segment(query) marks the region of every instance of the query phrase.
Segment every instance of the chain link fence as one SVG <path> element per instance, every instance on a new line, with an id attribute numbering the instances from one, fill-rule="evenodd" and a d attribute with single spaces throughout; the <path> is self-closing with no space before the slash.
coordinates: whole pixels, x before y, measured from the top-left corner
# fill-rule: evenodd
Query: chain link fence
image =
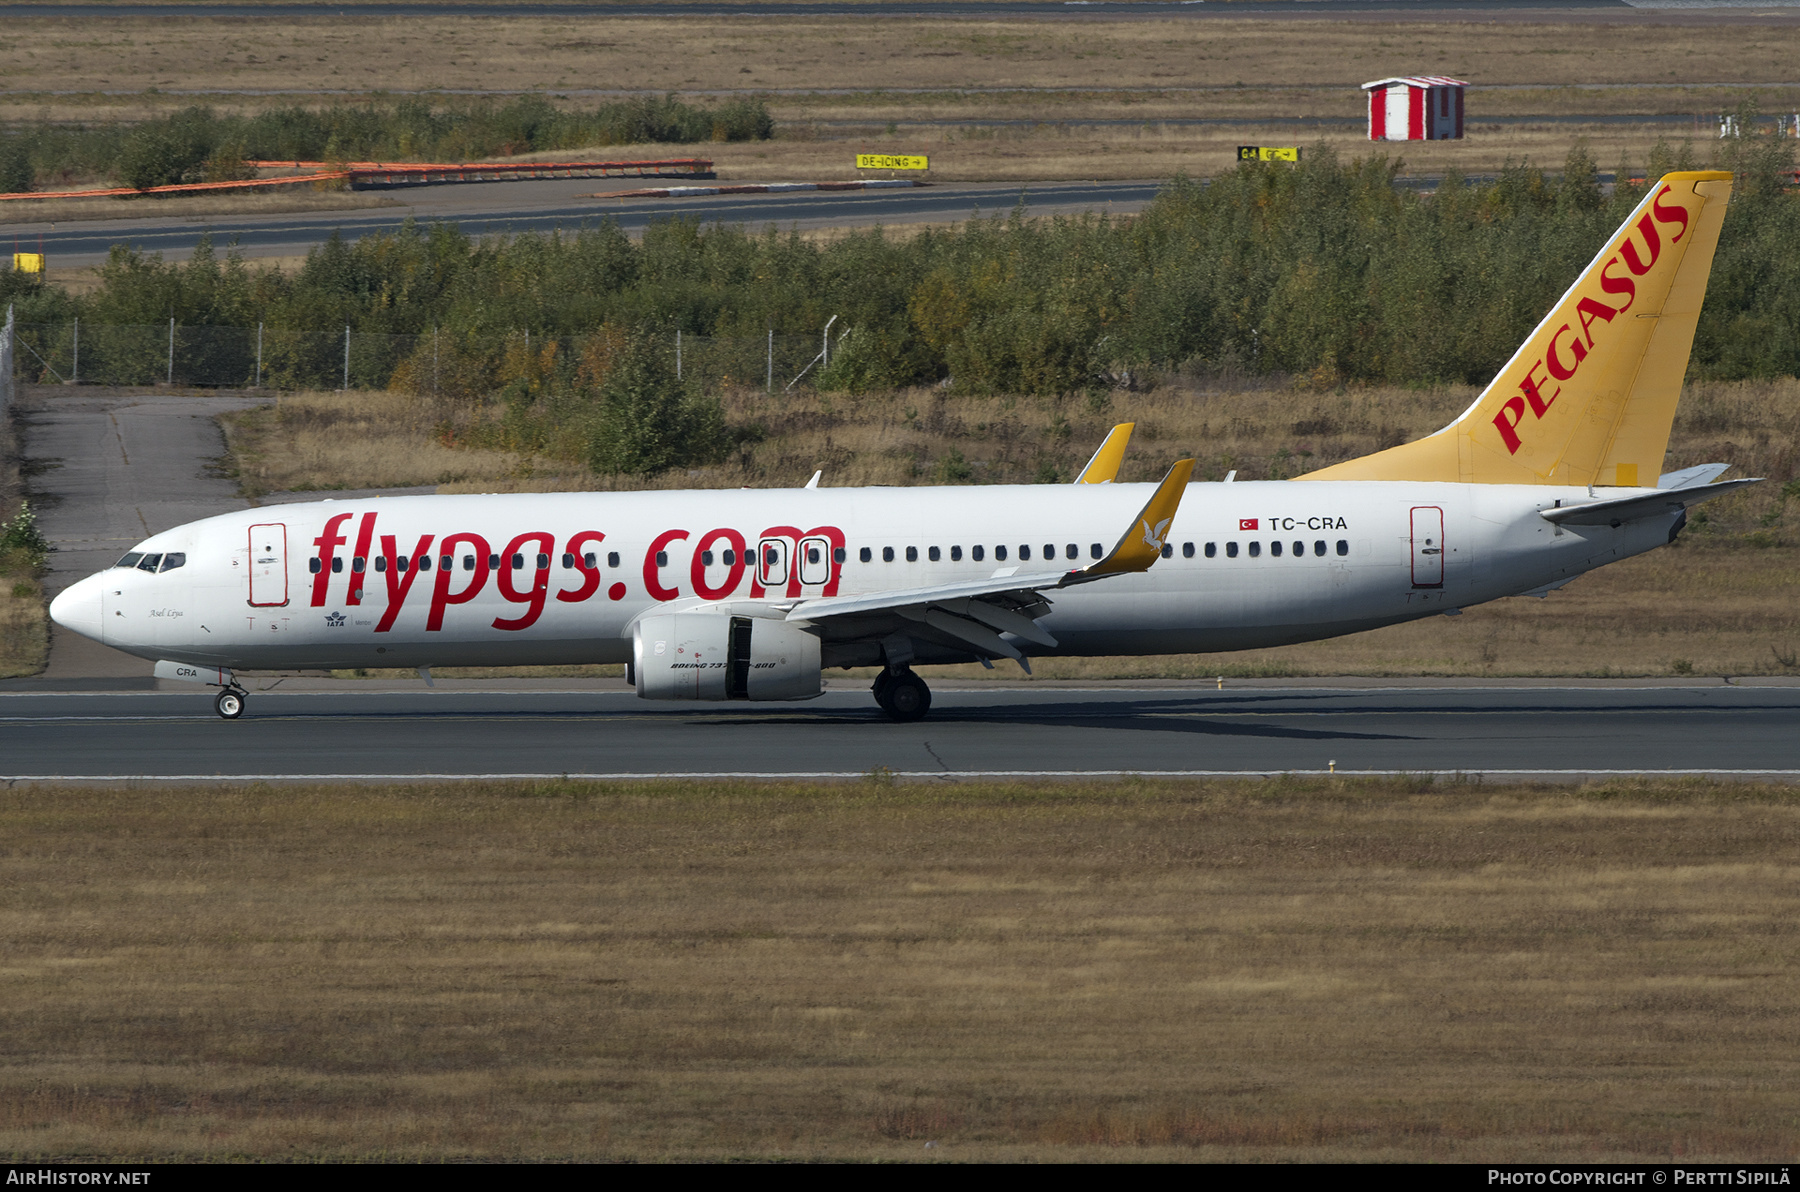
<path id="1" fill-rule="evenodd" d="M 351 329 L 183 326 L 172 320 L 163 325 L 21 324 L 4 339 L 12 358 L 0 364 L 0 407 L 5 403 L 15 376 L 36 383 L 295 389 L 401 389 L 436 395 L 481 395 L 520 374 L 580 376 L 584 363 L 616 346 L 617 340 L 603 332 L 588 336 L 546 337 L 525 333 L 473 336 L 435 332 L 417 335 L 356 332 Z M 812 384 L 824 356 L 825 335 L 697 336 L 674 332 L 667 335 L 679 375 L 705 388 L 732 386 L 775 391 Z"/>

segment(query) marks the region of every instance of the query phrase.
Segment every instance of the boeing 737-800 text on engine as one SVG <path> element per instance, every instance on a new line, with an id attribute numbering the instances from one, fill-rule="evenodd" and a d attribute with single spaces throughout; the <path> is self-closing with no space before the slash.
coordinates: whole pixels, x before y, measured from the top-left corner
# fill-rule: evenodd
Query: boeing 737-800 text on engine
<path id="1" fill-rule="evenodd" d="M 236 718 L 245 706 L 236 670 L 626 663 L 641 697 L 676 700 L 797 700 L 819 695 L 825 667 L 881 666 L 873 695 L 896 720 L 925 715 L 931 698 L 914 665 L 1044 656 L 1231 651 L 1336 636 L 1559 586 L 1586 571 L 1672 541 L 1691 506 L 1755 481 L 1716 482 L 1724 463 L 1659 475 L 1731 184 L 1728 173 L 1686 172 L 1662 178 L 1478 399 L 1454 423 L 1426 438 L 1285 482 L 1189 484 L 1193 461 L 1180 461 L 1159 484 L 1113 484 L 1131 427 L 1117 427 L 1073 486 L 881 488 L 408 497 L 284 506 L 214 517 L 151 536 L 109 569 L 63 591 L 50 609 L 57 624 L 156 663 L 155 674 L 217 685 L 219 714 Z"/>

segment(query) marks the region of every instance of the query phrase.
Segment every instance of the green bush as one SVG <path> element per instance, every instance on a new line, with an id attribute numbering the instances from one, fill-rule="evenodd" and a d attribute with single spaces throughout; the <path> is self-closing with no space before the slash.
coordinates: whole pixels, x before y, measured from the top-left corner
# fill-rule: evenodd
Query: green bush
<path id="1" fill-rule="evenodd" d="M 27 502 L 23 502 L 10 520 L 0 523 L 0 555 L 23 559 L 28 566 L 34 569 L 42 569 L 54 548 L 38 529 L 35 516 Z"/>
<path id="2" fill-rule="evenodd" d="M 35 174 L 27 142 L 23 138 L 10 137 L 0 140 L 0 193 L 22 193 L 32 190 L 35 180 Z"/>
<path id="3" fill-rule="evenodd" d="M 598 416 L 590 450 L 590 464 L 597 472 L 650 475 L 678 466 L 715 461 L 723 451 L 727 442 L 722 409 L 717 400 L 698 395 L 677 378 L 671 353 L 660 340 L 641 333 L 629 336 L 600 388 Z"/>

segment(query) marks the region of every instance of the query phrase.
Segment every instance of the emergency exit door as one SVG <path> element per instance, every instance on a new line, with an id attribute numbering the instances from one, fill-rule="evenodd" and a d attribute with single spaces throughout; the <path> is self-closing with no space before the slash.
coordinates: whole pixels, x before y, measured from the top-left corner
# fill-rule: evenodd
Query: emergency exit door
<path id="1" fill-rule="evenodd" d="M 288 604 L 286 554 L 286 529 L 283 523 L 256 524 L 249 528 L 249 605 L 256 607 L 279 607 Z"/>
<path id="2" fill-rule="evenodd" d="M 1438 507 L 1415 507 L 1411 510 L 1412 584 L 1413 588 L 1439 588 L 1443 587 L 1444 535 L 1444 522 L 1442 509 Z"/>

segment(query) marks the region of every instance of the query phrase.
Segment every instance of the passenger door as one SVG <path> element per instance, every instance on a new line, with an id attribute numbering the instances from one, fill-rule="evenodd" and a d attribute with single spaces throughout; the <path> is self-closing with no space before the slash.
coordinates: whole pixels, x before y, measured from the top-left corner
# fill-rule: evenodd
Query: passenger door
<path id="1" fill-rule="evenodd" d="M 757 568 L 758 582 L 765 588 L 773 591 L 786 585 L 788 576 L 790 541 L 784 538 L 769 537 L 761 540 L 758 547 Z"/>
<path id="2" fill-rule="evenodd" d="M 1443 588 L 1444 532 L 1443 510 L 1438 507 L 1415 507 L 1411 510 L 1412 584 L 1414 588 Z"/>
<path id="3" fill-rule="evenodd" d="M 263 523 L 249 527 L 249 588 L 248 603 L 254 607 L 279 607 L 288 604 L 288 581 L 286 561 L 286 529 L 284 523 Z"/>

